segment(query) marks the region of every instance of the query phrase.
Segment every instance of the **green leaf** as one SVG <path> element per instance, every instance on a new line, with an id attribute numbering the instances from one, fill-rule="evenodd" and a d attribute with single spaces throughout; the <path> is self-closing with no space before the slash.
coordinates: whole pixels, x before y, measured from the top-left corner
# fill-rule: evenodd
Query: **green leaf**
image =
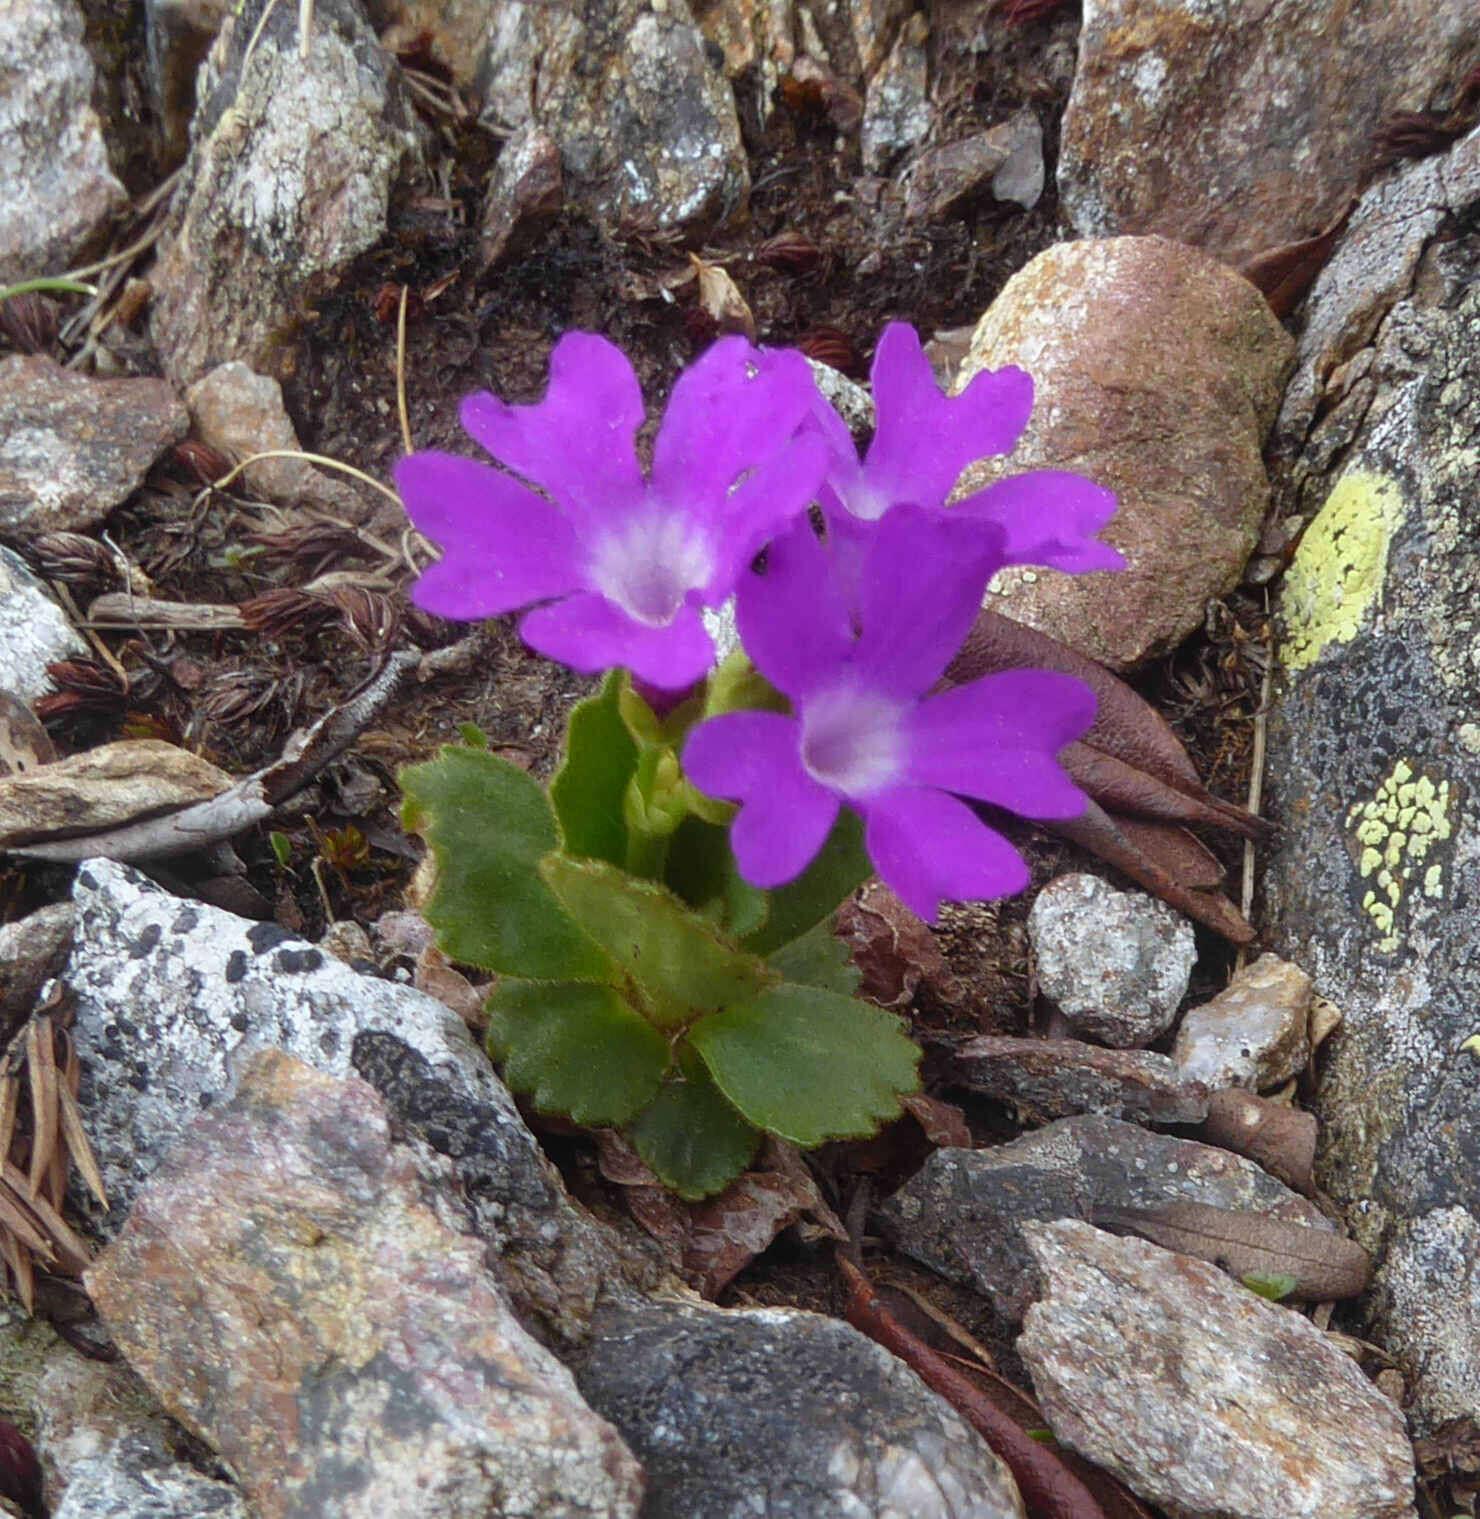
<path id="1" fill-rule="evenodd" d="M 404 825 L 425 837 L 437 867 L 436 886 L 423 914 L 437 931 L 439 945 L 455 961 L 523 978 L 612 982 L 614 971 L 609 961 L 563 909 L 538 875 L 538 862 L 557 845 L 556 824 L 544 791 L 531 777 L 497 756 L 471 748 L 445 747 L 436 760 L 402 769 L 399 779 L 405 798 Z"/>
<path id="2" fill-rule="evenodd" d="M 874 870 L 864 845 L 861 819 L 845 807 L 821 851 L 798 879 L 771 892 L 769 917 L 762 927 L 743 937 L 744 947 L 764 956 L 799 937 L 829 916 Z"/>
<path id="3" fill-rule="evenodd" d="M 663 1086 L 654 1102 L 631 1123 L 626 1131 L 642 1159 L 668 1188 L 687 1200 L 697 1200 L 720 1190 L 743 1171 L 755 1152 L 761 1136 L 718 1092 L 701 1063 L 690 1058 L 687 1073 L 675 1073 Z"/>
<path id="4" fill-rule="evenodd" d="M 730 936 L 738 938 L 759 928 L 766 919 L 769 904 L 766 894 L 742 880 L 729 845 L 728 830 L 691 815 L 680 826 L 669 845 L 665 882 L 691 907 L 713 921 Z"/>
<path id="5" fill-rule="evenodd" d="M 768 963 L 788 982 L 819 988 L 848 996 L 856 992 L 862 975 L 853 961 L 849 947 L 836 936 L 829 918 L 769 956 Z"/>
<path id="6" fill-rule="evenodd" d="M 830 1139 L 863 1136 L 900 1113 L 898 1095 L 916 1090 L 919 1051 L 903 1033 L 900 1019 L 870 1004 L 814 987 L 785 984 L 767 990 L 749 1003 L 733 1005 L 694 1024 L 688 1040 L 702 1056 L 723 1095 L 753 1123 L 805 1148 Z"/>
<path id="7" fill-rule="evenodd" d="M 568 721 L 563 762 L 550 784 L 550 800 L 558 822 L 565 852 L 576 857 L 601 859 L 620 867 L 627 852 L 627 832 L 623 817 L 623 797 L 637 762 L 638 750 L 622 718 L 618 701 L 623 676 L 619 670 L 609 673 L 599 693 L 578 703 L 572 710 Z"/>
<path id="8" fill-rule="evenodd" d="M 762 960 L 726 942 L 710 922 L 684 905 L 670 890 L 654 882 L 637 879 L 600 862 L 574 860 L 552 853 L 541 862 L 540 873 L 567 912 L 631 979 L 645 1000 L 644 1013 L 658 1028 L 670 1029 L 686 1025 L 696 1016 L 754 996 L 775 977 Z"/>
<path id="9" fill-rule="evenodd" d="M 1294 1291 L 1297 1285 L 1297 1278 L 1291 1274 L 1272 1272 L 1268 1273 L 1254 1272 L 1243 1275 L 1241 1281 L 1245 1286 L 1258 1295 L 1272 1302 L 1278 1302 L 1287 1297 Z"/>
<path id="10" fill-rule="evenodd" d="M 691 727 L 703 713 L 703 695 L 696 692 L 658 718 L 650 705 L 633 687 L 629 678 L 624 675 L 618 698 L 619 709 L 630 734 L 640 748 L 676 748 Z"/>
<path id="11" fill-rule="evenodd" d="M 489 746 L 487 734 L 478 724 L 470 721 L 457 724 L 457 731 L 464 744 L 473 748 L 486 750 Z"/>
<path id="12" fill-rule="evenodd" d="M 511 1088 L 529 1095 L 541 1111 L 564 1113 L 579 1124 L 623 1124 L 653 1100 L 672 1057 L 667 1041 L 610 987 L 577 982 L 535 983 L 503 979 L 488 1001 L 490 1054 L 504 1062 L 504 1078 Z"/>
<path id="13" fill-rule="evenodd" d="M 789 701 L 761 675 L 743 650 L 737 648 L 721 662 L 710 676 L 706 693 L 703 714 L 705 718 L 741 710 L 762 710 L 788 714 L 791 710 Z"/>
<path id="14" fill-rule="evenodd" d="M 289 866 L 293 854 L 292 844 L 287 835 L 280 831 L 274 830 L 269 833 L 269 841 L 275 858 L 279 867 L 286 870 Z"/>

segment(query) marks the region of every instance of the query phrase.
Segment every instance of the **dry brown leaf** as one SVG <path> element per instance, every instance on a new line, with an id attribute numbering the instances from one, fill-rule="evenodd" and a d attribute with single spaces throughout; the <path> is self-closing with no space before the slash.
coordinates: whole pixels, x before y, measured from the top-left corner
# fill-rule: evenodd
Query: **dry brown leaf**
<path id="1" fill-rule="evenodd" d="M 742 333 L 753 344 L 756 339 L 756 323 L 752 312 L 741 291 L 723 266 L 708 262 L 691 253 L 689 257 L 697 282 L 699 305 L 724 333 Z"/>

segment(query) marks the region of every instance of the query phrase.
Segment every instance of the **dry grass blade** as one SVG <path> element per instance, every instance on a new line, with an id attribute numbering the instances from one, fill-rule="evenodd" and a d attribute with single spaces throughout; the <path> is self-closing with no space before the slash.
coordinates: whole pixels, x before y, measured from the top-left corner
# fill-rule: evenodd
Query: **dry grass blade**
<path id="1" fill-rule="evenodd" d="M 68 1270 L 78 1274 L 91 1263 L 91 1254 L 87 1245 L 66 1223 L 46 1198 L 37 1197 L 29 1202 L 29 1207 L 49 1238 L 51 1248 L 47 1252 L 58 1254 Z M 26 1178 L 16 1167 L 7 1162 L 4 1167 L 4 1182 L 11 1193 L 21 1196 L 19 1189 L 26 1185 Z"/>
<path id="2" fill-rule="evenodd" d="M 28 1185 L 30 1197 L 34 1200 L 40 1195 L 55 1152 L 58 1127 L 58 1102 L 54 1044 L 50 1018 L 33 1018 L 27 1026 L 25 1037 L 26 1056 L 33 1120 Z"/>
<path id="3" fill-rule="evenodd" d="M 8 1059 L 0 1077 L 0 1156 L 9 1155 L 14 1138 L 19 1110 L 20 1082 L 19 1074 L 10 1069 Z"/>
<path id="4" fill-rule="evenodd" d="M 67 1151 L 92 1194 L 104 1209 L 110 1206 L 99 1167 L 86 1135 L 76 1095 L 64 1082 L 59 1088 L 61 1128 Z"/>
<path id="5" fill-rule="evenodd" d="M 29 1254 L 25 1248 L 10 1231 L 0 1224 L 0 1255 L 11 1272 L 16 1292 L 28 1314 L 34 1314 L 34 1275 Z"/>

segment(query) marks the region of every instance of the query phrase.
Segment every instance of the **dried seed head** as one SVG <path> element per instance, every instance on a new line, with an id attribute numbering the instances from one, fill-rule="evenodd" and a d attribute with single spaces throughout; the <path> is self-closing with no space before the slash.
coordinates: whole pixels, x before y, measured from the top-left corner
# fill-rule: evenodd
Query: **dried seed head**
<path id="1" fill-rule="evenodd" d="M 331 593 L 333 603 L 339 610 L 343 628 L 353 641 L 368 653 L 380 652 L 388 647 L 400 629 L 400 615 L 396 605 L 388 595 L 357 586 L 341 586 Z"/>
<path id="2" fill-rule="evenodd" d="M 293 565 L 303 567 L 309 578 L 314 578 L 338 558 L 353 555 L 368 556 L 367 547 L 352 529 L 337 523 L 315 521 L 273 532 L 259 531 L 248 534 L 248 542 L 259 550 L 259 562 L 265 567 Z"/>
<path id="3" fill-rule="evenodd" d="M 29 355 L 49 351 L 56 339 L 59 328 L 59 309 L 56 302 L 37 292 L 32 291 L 14 295 L 0 302 L 0 331 L 16 349 Z"/>
<path id="4" fill-rule="evenodd" d="M 211 485 L 228 474 L 233 467 L 232 461 L 221 451 L 202 440 L 191 438 L 177 443 L 172 450 L 173 461 L 189 476 L 203 486 Z"/>
<path id="5" fill-rule="evenodd" d="M 1435 113 L 1423 112 L 1396 112 L 1384 119 L 1374 133 L 1373 142 L 1374 157 L 1379 167 L 1387 167 L 1402 159 L 1418 159 L 1447 150 L 1451 143 L 1466 130 L 1466 126 L 1456 124 Z"/>
<path id="6" fill-rule="evenodd" d="M 272 700 L 278 683 L 266 672 L 255 670 L 232 670 L 221 673 L 210 680 L 198 696 L 198 710 L 210 720 L 223 726 L 232 726 L 256 715 Z"/>
<path id="7" fill-rule="evenodd" d="M 105 663 L 90 658 L 51 662 L 47 667 L 48 676 L 57 688 L 56 693 L 45 695 L 34 703 L 35 714 L 43 720 L 81 711 L 108 712 L 121 710 L 129 694 L 127 681 L 121 682 L 116 672 Z"/>
<path id="8" fill-rule="evenodd" d="M 855 379 L 866 377 L 866 369 L 859 351 L 847 335 L 835 327 L 817 327 L 803 334 L 796 341 L 797 348 L 809 358 L 829 366 Z"/>
<path id="9" fill-rule="evenodd" d="M 822 260 L 822 252 L 813 241 L 801 232 L 787 230 L 765 240 L 755 249 L 754 256 L 757 261 L 777 271 L 798 274 L 804 274 L 816 269 Z"/>
<path id="10" fill-rule="evenodd" d="M 82 534 L 64 531 L 38 533 L 24 545 L 24 552 L 44 578 L 77 584 L 89 584 L 112 574 L 114 563 L 107 549 L 94 539 Z"/>
<path id="11" fill-rule="evenodd" d="M 270 638 L 277 638 L 326 620 L 333 614 L 333 607 L 321 597 L 291 588 L 283 588 L 264 593 L 241 604 L 240 611 L 247 629 Z"/>

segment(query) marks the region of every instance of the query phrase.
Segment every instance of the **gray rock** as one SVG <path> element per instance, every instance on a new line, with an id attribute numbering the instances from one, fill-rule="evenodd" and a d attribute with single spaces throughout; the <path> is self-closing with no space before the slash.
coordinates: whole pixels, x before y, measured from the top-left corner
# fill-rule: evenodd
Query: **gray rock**
<path id="1" fill-rule="evenodd" d="M 909 1182 L 879 1207 L 880 1218 L 897 1248 L 951 1280 L 984 1292 L 1003 1315 L 1017 1321 L 1038 1293 L 1037 1275 L 1022 1232 L 1024 1222 L 1066 1218 L 1088 1221 L 1103 1211 L 1150 1211 L 1167 1204 L 1189 1202 L 1227 1209 L 1252 1209 L 1295 1224 L 1331 1231 L 1332 1225 L 1316 1208 L 1247 1160 L 1219 1148 L 1157 1134 L 1115 1119 L 1087 1116 L 1062 1119 L 1007 1144 L 983 1150 L 938 1150 Z"/>
<path id="2" fill-rule="evenodd" d="M 566 197 L 614 231 L 715 227 L 745 212 L 750 185 L 730 83 L 706 56 L 705 40 L 685 0 L 557 0 L 381 0 L 378 12 L 414 33 L 426 32 L 454 75 L 472 88 L 487 124 L 510 135 L 537 128 L 559 147 Z"/>
<path id="3" fill-rule="evenodd" d="M 645 1519 L 735 1519 L 760 1513 L 779 1519 L 1022 1519 L 1022 1503 L 1010 1473 L 974 1431 L 896 1359 L 843 1322 L 791 1309 L 725 1311 L 702 1305 L 656 1302 L 641 1307 L 604 1309 L 576 1375 L 587 1402 L 617 1425 L 648 1471 Z"/>
<path id="4" fill-rule="evenodd" d="M 560 209 L 563 202 L 563 178 L 559 148 L 551 136 L 533 123 L 527 123 L 504 145 L 494 169 L 484 201 L 480 225 L 480 266 L 486 270 L 514 245 L 515 249 L 527 242 Z"/>
<path id="5" fill-rule="evenodd" d="M 1039 255 L 1010 279 L 980 322 L 955 384 L 959 391 L 977 371 L 1018 364 L 1034 378 L 1035 404 L 1027 429 L 1011 455 L 971 465 L 959 485 L 960 494 L 1031 468 L 1061 468 L 1086 475 L 1117 494 L 1118 510 L 1101 536 L 1129 561 L 1122 573 L 1068 576 L 1049 569 L 1012 569 L 993 580 L 995 607 L 1121 671 L 1171 650 L 1204 621 L 1206 601 L 1233 590 L 1255 545 L 1270 496 L 1261 452 L 1293 357 L 1293 346 L 1256 287 L 1205 253 L 1153 236 L 1058 244 Z"/>
<path id="6" fill-rule="evenodd" d="M 967 1041 L 954 1053 L 951 1081 L 977 1093 L 1012 1102 L 1033 1119 L 1042 1120 L 1087 1113 L 1157 1124 L 1201 1123 L 1209 1113 L 1209 1090 L 1200 1080 L 1187 1078 L 1169 1057 L 1142 1050 L 1111 1050 L 1079 1041 L 980 1036 Z"/>
<path id="7" fill-rule="evenodd" d="M 1264 1092 L 1285 1082 L 1305 1067 L 1311 1057 L 1308 1030 L 1313 988 L 1310 978 L 1298 967 L 1267 953 L 1237 974 L 1223 992 L 1183 1015 L 1171 1055 L 1184 1078 L 1203 1083 L 1214 1089 L 1238 1086 Z"/>
<path id="8" fill-rule="evenodd" d="M 426 1519 L 494 1512 L 537 1519 L 635 1519 L 643 1474 L 613 1429 L 583 1404 L 566 1369 L 522 1328 L 485 1267 L 481 1241 L 461 1230 L 453 1167 L 417 1142 L 397 1143 L 384 1104 L 364 1081 L 327 1077 L 278 1050 L 263 1050 L 246 1063 L 235 1095 L 195 1120 L 156 1170 L 117 1236 L 86 1274 L 87 1288 L 115 1342 L 162 1401 L 236 1472 L 259 1519 L 301 1519 L 329 1513 L 357 1519 L 412 1512 Z"/>
<path id="9" fill-rule="evenodd" d="M 928 89 L 928 25 L 924 13 L 916 12 L 904 25 L 884 62 L 867 82 L 861 129 L 862 162 L 866 171 L 877 173 L 885 170 L 899 154 L 922 144 L 932 127 L 933 115 Z"/>
<path id="10" fill-rule="evenodd" d="M 1169 906 L 1140 891 L 1117 891 L 1100 878 L 1082 873 L 1056 877 L 1038 895 L 1028 917 L 1028 932 L 1035 952 L 1041 989 L 1077 1031 L 1118 1048 L 1147 1046 L 1170 1027 L 1187 986 L 1197 954 L 1192 926 Z"/>
<path id="11" fill-rule="evenodd" d="M 1328 468 L 1336 453 L 1348 447 L 1372 404 L 1377 382 L 1371 373 L 1372 340 L 1390 310 L 1410 293 L 1421 256 L 1445 221 L 1463 216 L 1480 196 L 1480 131 L 1478 127 L 1448 151 L 1405 166 L 1400 172 L 1379 178 L 1362 196 L 1335 250 L 1319 272 L 1305 303 L 1305 319 L 1298 341 L 1295 371 L 1286 390 L 1274 434 L 1282 454 L 1298 456 L 1318 415 L 1323 420 L 1317 458 L 1320 472 Z"/>
<path id="12" fill-rule="evenodd" d="M 1442 171 L 1455 205 L 1472 209 L 1432 238 L 1414 260 L 1411 283 L 1380 319 L 1365 350 L 1370 393 L 1347 444 L 1324 456 L 1317 429 L 1290 467 L 1291 488 L 1319 505 L 1280 587 L 1277 701 L 1268 733 L 1269 814 L 1281 827 L 1266 863 L 1264 916 L 1277 952 L 1305 967 L 1346 1018 L 1324 1047 L 1315 1107 L 1324 1129 L 1317 1182 L 1343 1206 L 1356 1238 L 1379 1257 L 1365 1334 L 1397 1356 L 1412 1378 L 1412 1417 L 1419 1434 L 1480 1406 L 1480 1281 L 1467 1264 L 1480 1217 L 1479 1126 L 1472 1047 L 1480 990 L 1472 921 L 1480 886 L 1480 673 L 1475 657 L 1480 586 L 1480 529 L 1474 509 L 1476 439 L 1480 434 L 1480 242 L 1472 215 L 1480 196 L 1473 134 L 1453 150 Z M 1416 164 L 1395 177 L 1388 214 L 1424 222 L 1433 201 L 1432 165 Z M 1361 302 L 1344 286 L 1332 285 L 1311 296 L 1310 324 L 1321 322 L 1327 300 L 1346 310 Z"/>
<path id="13" fill-rule="evenodd" d="M 48 1360 L 35 1394 L 37 1425 L 35 1446 L 46 1477 L 46 1494 L 55 1519 L 202 1519 L 209 1514 L 226 1519 L 249 1519 L 246 1503 L 236 1488 L 193 1467 L 177 1454 L 188 1441 L 184 1430 L 164 1414 L 153 1395 L 125 1363 L 102 1364 L 59 1344 Z"/>
<path id="14" fill-rule="evenodd" d="M 927 149 L 901 175 L 907 219 L 924 219 L 942 216 L 967 195 L 990 181 L 995 198 L 1013 201 L 1030 210 L 1041 196 L 1044 180 L 1042 129 L 1033 111 L 1025 106 L 1003 123 L 963 139 Z"/>
<path id="15" fill-rule="evenodd" d="M 1079 1222 L 1029 1225 L 1025 1231 L 1046 1285 L 1044 1297 L 1028 1311 L 1017 1348 L 1032 1376 L 1035 1393 L 1056 1438 L 1125 1482 L 1133 1491 L 1175 1519 L 1408 1519 L 1415 1514 L 1413 1458 L 1401 1411 L 1366 1380 L 1356 1364 L 1301 1315 L 1262 1300 L 1209 1265 L 1138 1240 L 1114 1238 Z"/>
<path id="16" fill-rule="evenodd" d="M 187 432 L 188 416 L 166 383 L 150 378 L 93 379 L 62 368 L 48 357 L 14 355 L 0 362 L 0 530 L 34 532 L 83 529 L 99 523 L 131 494 L 159 455 Z"/>
<path id="17" fill-rule="evenodd" d="M 181 389 L 219 363 L 239 359 L 256 371 L 282 377 L 291 334 L 352 261 L 382 238 L 390 194 L 419 163 L 420 130 L 398 73 L 353 0 L 319 0 L 314 9 L 310 57 L 300 60 L 297 7 L 276 5 L 259 30 L 268 0 L 247 0 L 227 17 L 204 74 L 194 140 L 152 277 L 151 333 L 169 375 Z"/>
<path id="18" fill-rule="evenodd" d="M 1470 0 L 1405 0 L 1351 6 L 1336 30 L 1327 0 L 1196 0 L 1086 0 L 1074 86 L 1064 117 L 1058 175 L 1062 207 L 1082 236 L 1154 232 L 1193 244 L 1235 264 L 1268 249 L 1315 234 L 1343 207 L 1368 170 L 1373 134 L 1386 115 L 1436 104 L 1480 58 Z"/>
<path id="19" fill-rule="evenodd" d="M 231 7 L 231 0 L 144 0 L 148 64 L 153 96 L 161 120 L 165 151 L 171 166 L 183 159 L 188 147 L 189 126 L 195 107 L 195 87 L 197 72 Z"/>
<path id="20" fill-rule="evenodd" d="M 242 459 L 265 451 L 300 451 L 301 444 L 283 403 L 281 383 L 256 373 L 243 362 L 233 361 L 214 367 L 188 388 L 184 396 L 195 435 L 230 458 Z M 331 478 L 304 459 L 263 459 L 246 467 L 242 478 L 252 490 L 268 501 L 295 505 L 306 504 L 358 521 L 365 516 L 365 506 L 353 487 L 343 479 Z"/>
<path id="21" fill-rule="evenodd" d="M 0 668 L 4 668 L 6 689 L 28 704 L 51 689 L 46 664 L 89 653 L 89 648 L 56 601 L 16 554 L 0 545 Z"/>
<path id="22" fill-rule="evenodd" d="M 83 42 L 83 17 L 79 7 L 68 0 L 29 0 L 0 9 L 0 77 L 7 81 L 0 118 L 0 284 L 62 273 L 104 235 L 109 218 L 127 204 L 127 192 L 108 167 L 99 120 L 91 104 L 95 72 Z M 0 395 L 8 393 L 9 385 L 0 385 Z"/>
<path id="23" fill-rule="evenodd" d="M 104 1220 L 80 1195 L 77 1202 L 110 1235 L 190 1120 L 228 1095 L 242 1061 L 255 1047 L 279 1047 L 335 1077 L 357 1074 L 377 1088 L 397 1118 L 455 1163 L 479 1227 L 510 1295 L 558 1337 L 580 1337 L 602 1285 L 619 1287 L 626 1276 L 649 1282 L 658 1275 L 647 1255 L 627 1256 L 617 1240 L 575 1206 L 461 1020 L 440 1002 L 411 988 L 367 977 L 271 923 L 254 923 L 205 905 L 175 899 L 130 868 L 95 859 L 80 866 L 74 891 L 80 930 L 64 978 L 76 996 L 74 1034 L 83 1066 L 82 1107 L 113 1207 Z"/>

